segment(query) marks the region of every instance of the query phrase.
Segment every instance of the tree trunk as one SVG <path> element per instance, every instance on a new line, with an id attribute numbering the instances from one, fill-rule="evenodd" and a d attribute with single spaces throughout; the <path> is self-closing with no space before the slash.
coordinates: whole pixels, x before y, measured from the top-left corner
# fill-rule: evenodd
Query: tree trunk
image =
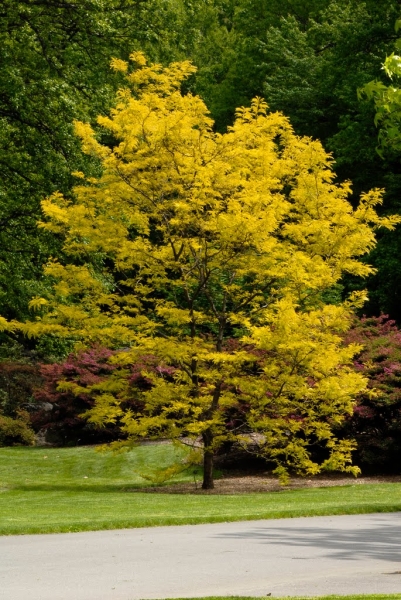
<path id="1" fill-rule="evenodd" d="M 202 489 L 214 489 L 213 468 L 213 461 L 214 457 L 213 452 L 209 451 L 204 451 L 204 458 L 203 465 L 204 467 Z"/>

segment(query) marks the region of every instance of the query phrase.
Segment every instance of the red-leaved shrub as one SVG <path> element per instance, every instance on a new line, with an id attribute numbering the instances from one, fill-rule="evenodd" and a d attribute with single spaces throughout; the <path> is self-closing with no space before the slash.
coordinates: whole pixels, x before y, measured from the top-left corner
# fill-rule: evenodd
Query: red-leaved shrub
<path id="1" fill-rule="evenodd" d="M 99 428 L 86 420 L 84 413 L 94 405 L 94 394 L 90 391 L 91 386 L 104 382 L 119 366 L 108 359 L 117 352 L 103 347 L 96 346 L 89 349 L 71 354 L 63 363 L 41 364 L 40 371 L 43 383 L 34 393 L 35 400 L 41 408 L 31 415 L 32 424 L 36 431 L 43 431 L 48 442 L 61 445 L 78 445 L 110 442 L 122 437 L 118 423 Z M 142 410 L 142 401 L 139 392 L 150 388 L 152 384 L 150 379 L 142 373 L 154 372 L 170 378 L 174 372 L 174 367 L 160 366 L 154 355 L 144 355 L 133 365 L 124 369 L 127 384 L 120 399 L 123 408 L 128 408 L 134 412 Z M 76 393 L 59 386 L 60 382 L 67 382 L 77 384 L 83 389 Z"/>
<path id="2" fill-rule="evenodd" d="M 346 433 L 357 440 L 358 448 L 355 461 L 366 470 L 375 471 L 401 472 L 401 332 L 393 321 L 383 316 L 358 319 L 348 333 L 345 342 L 363 344 L 363 349 L 355 359 L 354 364 L 355 368 L 369 379 L 368 391 L 358 397 L 353 416 L 347 420 L 343 428 Z"/>
<path id="3" fill-rule="evenodd" d="M 104 380 L 117 367 L 107 361 L 114 352 L 102 347 L 95 347 L 70 355 L 63 363 L 45 364 L 40 365 L 40 371 L 43 383 L 34 393 L 35 400 L 43 408 L 31 414 L 32 423 L 36 431 L 45 430 L 47 440 L 60 445 L 79 444 L 86 444 L 111 441 L 118 437 L 118 429 L 112 425 L 99 429 L 88 423 L 82 414 L 92 406 L 94 401 L 91 394 L 83 392 L 77 395 L 69 391 L 61 391 L 58 387 L 60 381 L 74 382 L 85 389 Z"/>

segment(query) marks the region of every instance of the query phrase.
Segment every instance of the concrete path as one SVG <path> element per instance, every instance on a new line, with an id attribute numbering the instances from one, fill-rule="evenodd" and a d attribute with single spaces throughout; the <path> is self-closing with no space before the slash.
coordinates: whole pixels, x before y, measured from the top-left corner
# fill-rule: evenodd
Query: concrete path
<path id="1" fill-rule="evenodd" d="M 368 593 L 401 593 L 401 513 L 367 515 L 286 519 L 174 527 L 164 527 L 69 534 L 13 536 L 0 538 L 0 599 L 5 600 L 127 600 L 225 595 L 275 596 Z"/>

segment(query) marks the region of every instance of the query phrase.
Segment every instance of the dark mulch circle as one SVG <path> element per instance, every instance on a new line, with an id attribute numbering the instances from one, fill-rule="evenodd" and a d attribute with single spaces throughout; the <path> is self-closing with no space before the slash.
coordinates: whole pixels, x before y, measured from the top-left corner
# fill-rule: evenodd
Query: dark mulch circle
<path id="1" fill-rule="evenodd" d="M 202 494 L 233 495 L 253 492 L 257 493 L 266 492 L 276 492 L 288 490 L 323 487 L 359 485 L 378 483 L 401 483 L 401 476 L 365 476 L 357 478 L 341 474 L 329 476 L 325 476 L 321 475 L 309 478 L 295 477 L 291 478 L 290 483 L 285 486 L 280 485 L 278 479 L 269 475 L 245 475 L 231 474 L 215 481 L 215 488 L 212 490 L 201 490 L 201 481 L 172 484 L 162 486 L 130 489 L 130 491 L 135 492 L 174 494 Z"/>

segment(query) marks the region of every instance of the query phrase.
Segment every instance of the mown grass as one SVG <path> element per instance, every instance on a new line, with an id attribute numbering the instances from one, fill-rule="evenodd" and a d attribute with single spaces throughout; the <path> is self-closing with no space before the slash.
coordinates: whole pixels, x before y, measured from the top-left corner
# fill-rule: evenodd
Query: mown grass
<path id="1" fill-rule="evenodd" d="M 401 483 L 363 485 L 356 484 L 340 487 L 288 490 L 272 493 L 255 493 L 236 495 L 185 495 L 148 493 L 135 491 L 145 483 L 139 474 L 170 463 L 173 457 L 174 450 L 170 445 L 140 447 L 121 455 L 100 454 L 92 448 L 46 449 L 36 448 L 0 448 L 0 534 L 48 533 L 170 525 L 308 516 L 401 511 Z M 193 479 L 193 474 L 185 473 L 178 477 L 180 481 Z"/>
<path id="2" fill-rule="evenodd" d="M 298 596 L 296 597 L 281 597 L 281 600 L 401 600 L 401 593 L 399 594 L 390 594 L 360 595 L 361 594 L 343 596 L 335 595 L 315 597 Z M 210 597 L 198 598 L 195 600 L 260 600 L 260 598 L 239 596 L 220 597 Z M 192 599 L 186 599 L 183 598 L 175 600 L 194 600 Z M 273 595 L 270 599 L 274 600 Z"/>

